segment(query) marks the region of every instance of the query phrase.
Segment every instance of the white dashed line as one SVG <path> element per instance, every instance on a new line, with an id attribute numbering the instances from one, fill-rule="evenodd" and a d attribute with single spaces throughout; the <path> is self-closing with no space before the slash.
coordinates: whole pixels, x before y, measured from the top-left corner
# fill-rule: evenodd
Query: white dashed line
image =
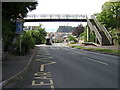
<path id="1" fill-rule="evenodd" d="M 82 57 L 92 61 L 97 62 L 101 64 L 108 65 L 110 64 L 107 64 L 107 63 L 96 60 L 86 57 Z"/>

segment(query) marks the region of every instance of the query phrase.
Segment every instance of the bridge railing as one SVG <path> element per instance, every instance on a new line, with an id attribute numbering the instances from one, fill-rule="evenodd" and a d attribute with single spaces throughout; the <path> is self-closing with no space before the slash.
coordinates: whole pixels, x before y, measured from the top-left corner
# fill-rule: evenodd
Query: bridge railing
<path id="1" fill-rule="evenodd" d="M 99 40 L 100 45 L 102 45 L 102 37 L 95 26 L 93 26 L 89 19 L 87 18 L 89 17 L 86 17 L 88 25 L 92 33 L 92 31 L 94 31 L 96 36 L 97 36 L 98 42 Z"/>
<path id="2" fill-rule="evenodd" d="M 100 30 L 103 31 L 110 42 L 112 45 L 112 37 L 106 28 L 102 25 L 100 25 L 100 24 L 97 19 L 96 19 L 94 15 L 92 15 L 92 18 L 95 22 Z"/>
<path id="3" fill-rule="evenodd" d="M 27 15 L 24 19 L 86 19 L 86 15 L 74 14 L 35 14 L 31 15 Z"/>
<path id="4" fill-rule="evenodd" d="M 98 40 L 100 43 L 101 46 L 102 44 L 102 37 L 95 26 L 93 26 L 94 32 L 95 30 L 95 35 L 97 36 Z"/>
<path id="5" fill-rule="evenodd" d="M 112 37 L 109 33 L 105 27 L 106 26 L 101 26 L 102 29 L 107 37 L 111 44 L 113 44 L 112 39 Z"/>

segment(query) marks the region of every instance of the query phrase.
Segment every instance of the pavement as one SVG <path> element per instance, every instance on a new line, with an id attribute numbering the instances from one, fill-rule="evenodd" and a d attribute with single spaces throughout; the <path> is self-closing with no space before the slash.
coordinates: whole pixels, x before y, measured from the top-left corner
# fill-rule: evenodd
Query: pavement
<path id="1" fill-rule="evenodd" d="M 0 86 L 1 85 L 6 86 L 7 82 L 13 82 L 13 79 L 19 78 L 17 77 L 24 72 L 27 72 L 24 70 L 27 70 L 27 68 L 30 64 L 33 54 L 35 51 L 35 49 L 32 50 L 32 51 L 27 54 L 23 56 L 20 56 L 11 54 L 5 53 L 5 58 L 2 62 L 2 82 L 0 82 Z M 4 82 L 6 82 L 5 85 L 4 84 Z"/>
<path id="2" fill-rule="evenodd" d="M 29 61 L 32 53 L 30 53 L 24 56 L 20 56 L 7 54 L 6 60 L 4 62 L 3 60 L 2 67 L 2 80 L 6 80 L 20 72 L 21 70 L 25 68 L 25 67 Z"/>

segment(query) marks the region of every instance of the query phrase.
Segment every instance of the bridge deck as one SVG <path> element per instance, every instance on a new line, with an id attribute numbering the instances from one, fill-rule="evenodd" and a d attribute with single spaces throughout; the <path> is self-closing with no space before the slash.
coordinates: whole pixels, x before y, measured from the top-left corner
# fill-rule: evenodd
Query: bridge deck
<path id="1" fill-rule="evenodd" d="M 87 22 L 87 20 L 85 19 L 24 19 L 26 23 L 27 22 Z"/>
<path id="2" fill-rule="evenodd" d="M 63 21 L 68 22 L 87 22 L 86 17 L 88 15 L 76 14 L 34 14 L 32 15 L 28 15 L 24 18 L 25 22 L 52 22 L 50 21 L 54 22 L 52 21 L 58 22 L 56 21 L 62 22 L 60 21 L 65 22 Z M 90 18 L 91 20 L 91 15 Z"/>

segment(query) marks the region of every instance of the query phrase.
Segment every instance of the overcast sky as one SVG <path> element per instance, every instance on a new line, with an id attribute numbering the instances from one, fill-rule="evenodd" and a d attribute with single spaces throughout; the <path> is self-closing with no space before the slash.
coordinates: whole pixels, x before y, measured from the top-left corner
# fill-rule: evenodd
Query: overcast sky
<path id="1" fill-rule="evenodd" d="M 38 0 L 38 5 L 35 11 L 34 9 L 33 11 L 28 13 L 28 15 L 31 14 L 80 14 L 93 15 L 95 13 L 99 13 L 101 12 L 101 8 L 103 4 L 107 1 L 110 1 L 108 0 Z M 56 31 L 57 28 L 62 25 L 76 26 L 82 22 L 77 23 L 79 22 L 46 22 L 42 23 L 44 22 L 34 23 L 33 22 L 31 23 L 26 23 L 23 25 L 27 26 L 34 25 L 32 26 L 36 25 L 40 25 L 38 24 L 41 23 L 43 26 L 44 27 L 47 29 L 45 30 L 49 32 L 53 31 Z M 81 23 L 84 25 L 86 25 L 86 23 Z"/>

